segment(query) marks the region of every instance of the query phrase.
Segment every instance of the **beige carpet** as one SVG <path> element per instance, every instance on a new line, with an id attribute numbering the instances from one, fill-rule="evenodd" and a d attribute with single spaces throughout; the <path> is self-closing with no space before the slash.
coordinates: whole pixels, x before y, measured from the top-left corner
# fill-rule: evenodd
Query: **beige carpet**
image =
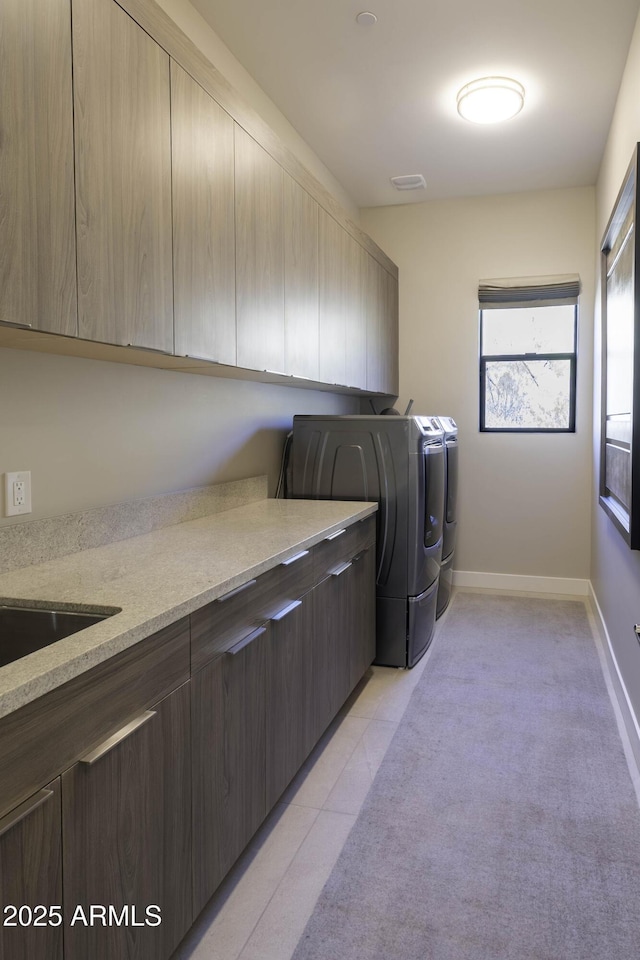
<path id="1" fill-rule="evenodd" d="M 636 960 L 640 955 L 640 815 L 583 603 L 461 593 L 456 597 L 428 663 L 362 809 L 295 952 L 293 960 Z"/>

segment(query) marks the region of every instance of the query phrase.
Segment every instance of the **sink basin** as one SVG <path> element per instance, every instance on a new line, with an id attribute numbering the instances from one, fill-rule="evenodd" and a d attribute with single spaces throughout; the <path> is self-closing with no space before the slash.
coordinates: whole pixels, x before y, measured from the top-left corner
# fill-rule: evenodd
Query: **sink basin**
<path id="1" fill-rule="evenodd" d="M 35 607 L 0 605 L 0 666 L 3 666 L 65 638 L 112 615 L 112 613 L 86 612 Z"/>

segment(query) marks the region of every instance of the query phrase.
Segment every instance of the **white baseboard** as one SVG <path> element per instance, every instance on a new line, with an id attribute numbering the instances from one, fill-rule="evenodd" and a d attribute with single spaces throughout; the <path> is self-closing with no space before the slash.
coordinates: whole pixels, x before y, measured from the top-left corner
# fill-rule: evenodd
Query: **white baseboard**
<path id="1" fill-rule="evenodd" d="M 470 587 L 498 590 L 508 590 L 528 593 L 557 594 L 584 597 L 589 596 L 590 580 L 581 579 L 517 575 L 453 570 L 453 586 Z"/>
<path id="2" fill-rule="evenodd" d="M 605 676 L 609 683 L 618 708 L 616 716 L 623 728 L 621 734 L 626 753 L 629 747 L 635 763 L 635 771 L 628 757 L 630 769 L 640 804 L 640 726 L 618 663 L 604 617 L 591 583 L 589 583 L 589 605 L 593 620 L 593 624 L 597 633 L 604 662 Z M 622 733 L 626 733 L 627 741 Z"/>

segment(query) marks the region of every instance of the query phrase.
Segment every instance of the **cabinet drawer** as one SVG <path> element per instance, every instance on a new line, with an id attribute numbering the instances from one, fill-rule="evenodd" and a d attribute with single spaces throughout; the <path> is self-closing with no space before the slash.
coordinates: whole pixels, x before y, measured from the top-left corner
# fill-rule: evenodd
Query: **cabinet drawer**
<path id="1" fill-rule="evenodd" d="M 68 767 L 79 757 L 144 709 L 161 699 L 189 678 L 189 623 L 185 618 L 133 646 L 0 720 L 0 816 Z"/>
<path id="2" fill-rule="evenodd" d="M 314 581 L 318 584 L 336 565 L 351 559 L 367 547 L 375 543 L 376 527 L 375 515 L 365 518 L 348 527 L 339 535 L 334 534 L 317 544 L 314 550 Z"/>
<path id="3" fill-rule="evenodd" d="M 193 672 L 201 668 L 216 654 L 227 649 L 262 623 L 269 619 L 289 603 L 297 599 L 310 590 L 313 584 L 314 570 L 313 551 L 304 550 L 293 556 L 288 560 L 209 604 L 191 615 L 191 666 Z"/>

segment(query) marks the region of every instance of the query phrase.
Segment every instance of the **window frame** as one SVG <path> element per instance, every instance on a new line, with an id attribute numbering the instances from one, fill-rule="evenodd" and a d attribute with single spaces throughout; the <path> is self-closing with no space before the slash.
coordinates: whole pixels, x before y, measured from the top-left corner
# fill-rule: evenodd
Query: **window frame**
<path id="1" fill-rule="evenodd" d="M 479 313 L 479 380 L 480 394 L 479 427 L 480 432 L 493 433 L 539 433 L 564 434 L 576 432 L 577 357 L 578 341 L 578 302 L 572 302 L 573 312 L 573 352 L 501 354 L 485 355 L 483 351 L 483 313 L 487 310 L 501 309 L 496 306 L 480 306 Z M 494 427 L 486 426 L 486 362 L 514 362 L 526 360 L 534 361 L 555 360 L 566 360 L 570 361 L 569 382 L 569 423 L 567 427 Z M 537 309 L 561 305 L 562 301 L 550 300 L 533 304 L 525 302 L 508 304 L 510 309 L 524 309 L 533 307 Z"/>

